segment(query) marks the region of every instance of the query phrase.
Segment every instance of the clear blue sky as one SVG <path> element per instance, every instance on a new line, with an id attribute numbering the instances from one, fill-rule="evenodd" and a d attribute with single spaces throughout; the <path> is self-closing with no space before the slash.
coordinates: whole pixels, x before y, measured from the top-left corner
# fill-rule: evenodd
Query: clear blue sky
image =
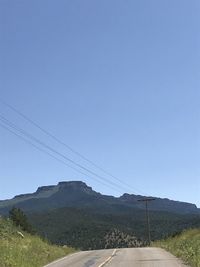
<path id="1" fill-rule="evenodd" d="M 72 147 L 90 159 L 135 188 L 147 194 L 195 203 L 200 207 L 200 78 L 200 34 L 200 4 L 199 0 L 170 0 L 166 1 L 154 0 L 116 0 L 62 0 L 56 1 L 48 0 L 0 0 L 0 97 Z M 35 191 L 38 186 L 52 184 L 65 180 L 82 180 L 99 192 L 120 195 L 112 189 L 97 182 L 91 177 L 79 174 L 32 147 L 4 129 L 0 127 L 0 199 L 10 198 L 17 194 Z M 91 166 L 43 134 L 6 107 L 0 103 L 0 113 L 11 121 L 76 161 L 100 173 Z"/>

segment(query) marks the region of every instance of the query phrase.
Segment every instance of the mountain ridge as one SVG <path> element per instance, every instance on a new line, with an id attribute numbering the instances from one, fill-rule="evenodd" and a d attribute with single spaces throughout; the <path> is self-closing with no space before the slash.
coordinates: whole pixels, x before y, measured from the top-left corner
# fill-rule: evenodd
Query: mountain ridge
<path id="1" fill-rule="evenodd" d="M 121 208 L 119 207 L 129 208 L 133 207 L 137 209 L 144 209 L 143 203 L 137 201 L 145 196 L 131 194 L 125 193 L 119 197 L 116 197 L 102 194 L 93 190 L 92 187 L 88 186 L 85 182 L 79 181 L 61 181 L 56 185 L 52 185 L 42 186 L 38 187 L 36 191 L 32 193 L 17 195 L 14 198 L 6 200 L 0 200 L 0 213 L 7 213 L 12 206 L 16 206 L 30 212 L 43 210 L 47 210 L 55 208 L 70 207 L 70 206 L 81 207 L 90 207 L 105 208 L 105 211 L 113 208 L 114 207 Z M 155 197 L 155 201 L 152 202 L 149 206 L 149 210 L 155 210 L 166 211 L 183 214 L 200 214 L 200 209 L 194 204 L 186 202 L 171 200 L 167 198 L 163 198 Z"/>

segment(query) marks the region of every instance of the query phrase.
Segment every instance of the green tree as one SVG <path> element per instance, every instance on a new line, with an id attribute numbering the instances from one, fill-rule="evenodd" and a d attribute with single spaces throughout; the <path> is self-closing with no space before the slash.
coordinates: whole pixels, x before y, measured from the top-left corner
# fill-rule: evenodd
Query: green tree
<path id="1" fill-rule="evenodd" d="M 10 210 L 9 214 L 9 218 L 13 221 L 16 226 L 20 226 L 22 230 L 23 230 L 30 233 L 34 233 L 33 229 L 31 225 L 28 221 L 27 217 L 24 212 L 21 209 L 14 207 Z"/>

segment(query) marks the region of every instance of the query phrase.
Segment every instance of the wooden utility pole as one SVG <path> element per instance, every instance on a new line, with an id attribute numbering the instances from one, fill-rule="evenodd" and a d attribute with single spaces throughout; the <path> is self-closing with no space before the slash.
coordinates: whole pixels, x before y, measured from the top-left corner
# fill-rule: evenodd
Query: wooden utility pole
<path id="1" fill-rule="evenodd" d="M 148 206 L 148 202 L 155 200 L 155 198 L 145 197 L 147 198 L 140 199 L 137 201 L 145 202 L 146 212 L 146 229 L 147 235 L 148 245 L 152 244 L 151 243 L 150 227 L 149 211 Z"/>

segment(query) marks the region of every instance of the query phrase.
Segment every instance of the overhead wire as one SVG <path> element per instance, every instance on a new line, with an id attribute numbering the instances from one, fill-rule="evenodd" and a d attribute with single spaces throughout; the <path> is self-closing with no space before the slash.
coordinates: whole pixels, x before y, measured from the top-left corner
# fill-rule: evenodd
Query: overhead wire
<path id="1" fill-rule="evenodd" d="M 123 191 L 119 191 L 120 186 L 106 178 L 101 176 L 76 162 L 67 157 L 63 154 L 52 148 L 48 145 L 41 141 L 37 138 L 30 134 L 14 124 L 4 117 L 5 116 L 0 115 L 0 121 L 2 122 L 14 130 L 18 131 L 21 134 L 37 143 L 46 149 L 50 150 L 52 152 L 68 161 L 78 167 L 89 173 L 91 173 L 89 174 L 98 178 L 98 182 L 103 180 L 105 186 L 105 181 L 110 186 L 114 187 L 116 191 L 117 191 L 121 193 Z M 73 169 L 80 172 L 78 169 L 73 167 Z M 72 168 L 72 166 L 67 164 L 68 167 Z M 87 175 L 85 173 L 81 172 L 81 174 Z M 15 134 L 18 136 L 19 136 L 19 134 Z M 30 142 L 28 142 L 32 144 L 34 143 Z M 5 126 L 4 128 L 6 128 Z M 49 152 L 48 154 L 50 154 Z M 2 127 L 2 124 L 1 125 Z M 117 187 L 117 190 L 116 189 Z"/>
<path id="2" fill-rule="evenodd" d="M 105 187 L 109 187 L 108 186 L 108 185 L 100 180 L 96 180 L 99 178 L 93 177 L 93 178 L 87 174 L 72 166 L 68 164 L 64 161 L 56 157 L 47 151 L 34 144 L 34 143 L 29 140 L 25 138 L 21 135 L 15 132 L 7 127 L 1 123 L 0 122 L 0 126 L 21 139 L 25 142 L 34 147 L 38 150 L 44 153 L 53 158 L 59 162 L 65 165 L 70 168 L 92 180 L 94 179 L 98 182 L 99 182 L 105 186 Z M 119 193 L 121 193 L 122 192 L 118 190 L 110 185 L 109 186 L 111 188 Z"/>
<path id="3" fill-rule="evenodd" d="M 42 127 L 37 123 L 31 119 L 23 113 L 17 109 L 0 98 L 0 102 L 12 110 L 24 119 L 33 125 L 47 135 L 53 139 L 61 145 L 62 145 L 75 154 L 92 165 L 96 168 L 103 172 L 105 174 L 111 177 L 121 184 L 122 185 L 128 188 L 129 191 L 131 188 L 134 193 L 137 192 L 141 194 L 145 194 L 143 191 L 136 188 L 131 185 L 131 186 L 123 180 L 123 181 L 119 178 L 109 172 L 89 159 L 79 152 L 74 149 L 70 146 L 58 138 Z"/>

